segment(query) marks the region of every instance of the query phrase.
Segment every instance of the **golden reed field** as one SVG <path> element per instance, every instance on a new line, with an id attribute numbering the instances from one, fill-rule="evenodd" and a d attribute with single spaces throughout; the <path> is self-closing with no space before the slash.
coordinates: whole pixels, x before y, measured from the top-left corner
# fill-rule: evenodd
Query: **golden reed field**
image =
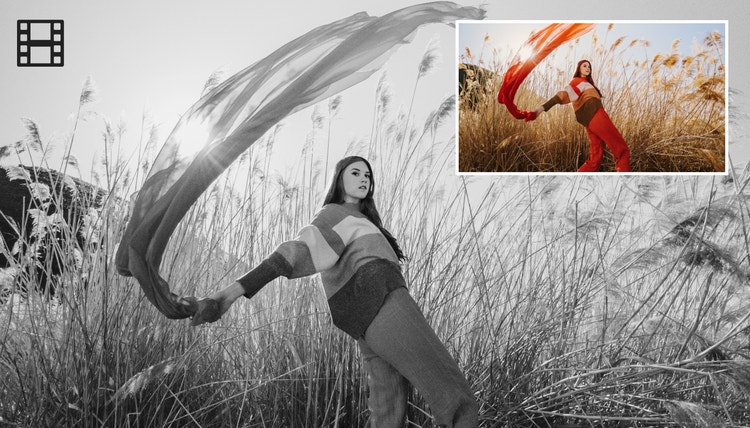
<path id="1" fill-rule="evenodd" d="M 724 40 L 718 32 L 707 36 L 691 55 L 680 54 L 677 48 L 681 41 L 675 39 L 671 51 L 647 57 L 643 48 L 649 41 L 624 37 L 608 37 L 611 24 L 605 34 L 594 34 L 590 60 L 595 81 L 602 93 L 605 108 L 630 147 L 633 172 L 725 172 L 726 101 L 725 96 L 726 70 L 722 58 Z M 484 68 L 483 78 L 469 82 L 469 89 L 463 92 L 459 107 L 459 172 L 573 172 L 587 159 L 588 141 L 584 128 L 576 122 L 570 106 L 557 106 L 530 123 L 513 118 L 496 99 L 503 75 L 511 59 L 509 54 L 501 59 L 502 52 L 495 51 L 489 56 L 484 50 L 478 54 L 463 47 L 460 63 Z M 536 67 L 519 89 L 515 101 L 520 109 L 531 110 L 545 102 L 571 80 L 578 58 L 572 58 L 573 49 L 561 47 Z M 613 159 L 606 149 L 605 161 L 601 170 L 614 172 Z M 562 57 L 569 66 L 565 70 L 554 66 L 553 57 Z"/>

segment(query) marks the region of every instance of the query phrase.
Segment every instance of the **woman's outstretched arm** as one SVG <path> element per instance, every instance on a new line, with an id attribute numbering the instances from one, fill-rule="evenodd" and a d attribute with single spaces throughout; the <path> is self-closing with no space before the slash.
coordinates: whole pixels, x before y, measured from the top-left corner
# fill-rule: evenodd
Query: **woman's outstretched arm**
<path id="1" fill-rule="evenodd" d="M 567 92 L 564 90 L 557 93 L 551 98 L 543 104 L 533 110 L 534 116 L 532 120 L 536 119 L 543 112 L 547 111 L 553 107 L 558 104 L 566 104 L 570 102 L 570 97 Z"/>
<path id="2" fill-rule="evenodd" d="M 311 224 L 302 228 L 295 239 L 280 244 L 273 253 L 254 268 L 233 283 L 214 293 L 208 298 L 198 302 L 199 308 L 191 323 L 195 325 L 218 320 L 240 296 L 251 298 L 270 282 L 278 277 L 297 278 L 311 275 L 329 269 L 339 260 L 347 241 L 351 239 L 349 229 L 343 220 L 350 216 L 344 208 L 335 204 L 329 204 L 316 215 Z"/>

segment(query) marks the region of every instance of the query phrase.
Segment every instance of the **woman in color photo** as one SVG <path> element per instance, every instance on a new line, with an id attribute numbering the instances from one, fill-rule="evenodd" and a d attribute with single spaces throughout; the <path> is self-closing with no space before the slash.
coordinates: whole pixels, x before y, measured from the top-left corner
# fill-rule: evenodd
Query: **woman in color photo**
<path id="1" fill-rule="evenodd" d="M 604 143 L 608 146 L 615 159 L 615 168 L 617 172 L 630 172 L 630 151 L 626 142 L 604 109 L 601 101 L 602 95 L 600 91 L 596 86 L 592 77 L 592 68 L 589 60 L 580 60 L 577 65 L 574 76 L 570 83 L 562 90 L 545 103 L 534 110 L 533 120 L 537 118 L 539 114 L 548 110 L 557 104 L 565 104 L 572 103 L 577 121 L 585 127 L 589 138 L 590 145 L 588 158 L 577 172 L 599 172 L 604 152 Z"/>

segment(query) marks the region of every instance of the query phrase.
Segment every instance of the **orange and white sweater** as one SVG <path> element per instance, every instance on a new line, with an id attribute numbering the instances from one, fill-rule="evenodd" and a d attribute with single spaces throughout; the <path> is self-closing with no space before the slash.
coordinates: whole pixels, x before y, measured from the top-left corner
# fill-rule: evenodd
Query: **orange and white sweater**
<path id="1" fill-rule="evenodd" d="M 334 324 L 354 338 L 361 337 L 381 307 L 387 294 L 398 288 L 406 286 L 396 254 L 383 234 L 358 208 L 357 204 L 327 204 L 316 214 L 310 225 L 303 227 L 295 239 L 280 244 L 273 253 L 252 270 L 237 280 L 246 291 L 245 296 L 250 298 L 269 282 L 281 275 L 291 279 L 320 273 Z"/>
<path id="2" fill-rule="evenodd" d="M 585 126 L 589 123 L 598 109 L 602 107 L 601 97 L 597 89 L 583 77 L 574 77 L 571 81 L 562 91 L 560 91 L 543 105 L 545 111 L 547 111 L 556 104 L 565 104 L 572 103 L 573 108 L 578 122 Z"/>

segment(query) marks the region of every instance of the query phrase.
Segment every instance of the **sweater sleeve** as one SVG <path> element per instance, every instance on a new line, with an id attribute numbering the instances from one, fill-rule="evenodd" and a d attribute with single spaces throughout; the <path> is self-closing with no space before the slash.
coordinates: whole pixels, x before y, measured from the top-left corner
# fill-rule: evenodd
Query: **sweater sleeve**
<path id="1" fill-rule="evenodd" d="M 256 294 L 267 283 L 280 276 L 284 276 L 291 279 L 312 275 L 327 270 L 334 266 L 341 256 L 345 248 L 345 238 L 351 234 L 345 220 L 347 215 L 342 208 L 332 204 L 326 206 L 318 213 L 310 224 L 302 228 L 295 239 L 280 244 L 273 253 L 255 268 L 237 280 L 246 291 L 245 296 L 249 298 Z"/>
<path id="2" fill-rule="evenodd" d="M 275 251 L 280 257 L 279 263 L 282 275 L 288 278 L 297 278 L 307 276 L 327 270 L 335 265 L 344 251 L 346 246 L 345 237 L 351 217 L 340 205 L 330 204 L 318 212 L 310 224 L 302 228 L 295 239 L 280 244 Z"/>
<path id="3" fill-rule="evenodd" d="M 279 270 L 277 267 L 279 260 L 273 260 L 278 256 L 274 253 L 257 266 L 235 281 L 241 284 L 245 292 L 244 296 L 249 299 L 259 292 L 263 287 L 273 280 L 280 276 Z"/>
<path id="4" fill-rule="evenodd" d="M 567 91 L 563 90 L 555 94 L 555 95 L 542 105 L 545 111 L 547 111 L 554 106 L 558 104 L 566 104 L 570 102 L 570 98 Z"/>

